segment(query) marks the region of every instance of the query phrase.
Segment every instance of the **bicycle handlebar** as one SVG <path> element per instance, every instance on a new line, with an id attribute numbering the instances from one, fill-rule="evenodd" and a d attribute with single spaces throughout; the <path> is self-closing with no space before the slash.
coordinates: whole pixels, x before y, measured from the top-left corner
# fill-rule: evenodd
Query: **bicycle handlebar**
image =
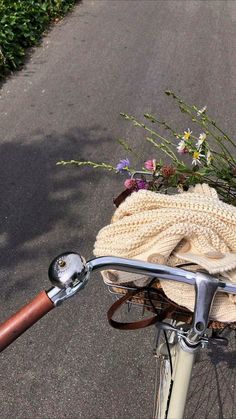
<path id="1" fill-rule="evenodd" d="M 138 260 L 134 260 L 109 256 L 96 258 L 87 262 L 78 254 L 69 252 L 58 256 L 51 262 L 49 269 L 49 278 L 54 287 L 47 291 L 42 291 L 29 303 L 22 308 L 0 326 L 0 352 L 4 349 L 48 312 L 56 306 L 60 304 L 65 300 L 72 297 L 85 286 L 90 276 L 91 272 L 99 270 L 113 269 L 136 273 L 152 277 L 186 283 L 195 286 L 196 291 L 196 295 L 193 326 L 192 331 L 197 336 L 201 336 L 207 327 L 209 314 L 214 295 L 218 291 L 236 294 L 236 285 L 228 282 L 222 282 L 210 275 L 197 272 L 195 273 L 178 268 L 174 268 Z"/>
<path id="2" fill-rule="evenodd" d="M 45 291 L 41 291 L 33 300 L 24 306 L 17 312 L 3 323 L 0 326 L 0 351 L 4 350 L 8 346 L 29 328 L 47 313 L 56 306 L 53 303 L 50 299 Z"/>

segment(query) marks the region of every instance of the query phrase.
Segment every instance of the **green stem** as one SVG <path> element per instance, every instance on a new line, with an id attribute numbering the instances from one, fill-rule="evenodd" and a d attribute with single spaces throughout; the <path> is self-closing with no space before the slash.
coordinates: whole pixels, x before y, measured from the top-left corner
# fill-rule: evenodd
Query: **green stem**
<path id="1" fill-rule="evenodd" d="M 173 160 L 179 164 L 181 164 L 181 163 L 177 156 L 171 148 L 170 146 L 176 148 L 176 144 L 175 144 L 168 139 L 167 139 L 160 134 L 150 128 L 144 124 L 139 122 L 136 118 L 132 116 L 128 116 L 127 114 L 122 114 L 125 118 L 131 121 L 132 121 L 135 126 L 138 126 L 144 129 L 152 135 L 163 141 L 164 143 L 162 146 L 158 145 L 154 140 L 149 137 L 147 137 L 148 141 L 150 141 L 156 147 L 160 148 Z M 164 145 L 165 143 L 165 148 L 164 150 Z"/>
<path id="2" fill-rule="evenodd" d="M 215 140 L 219 145 L 224 153 L 229 156 L 236 165 L 236 161 L 228 150 L 222 143 L 219 139 L 213 132 L 209 130 L 209 126 L 207 126 L 204 122 L 203 117 L 199 120 L 195 118 L 195 116 L 192 112 L 196 112 L 196 107 L 192 106 L 185 102 L 180 98 L 173 92 L 169 91 L 169 93 L 167 90 L 166 94 L 172 96 L 179 104 L 183 109 L 186 108 L 186 112 L 191 114 L 192 117 L 194 117 L 194 123 L 195 122 L 200 126 L 203 128 L 208 130 L 210 134 Z M 221 132 L 230 143 L 236 147 L 236 146 L 233 142 L 219 127 L 215 125 L 209 120 L 210 123 Z M 205 117 L 206 122 L 208 117 L 206 114 Z"/>
<path id="3" fill-rule="evenodd" d="M 89 166 L 95 168 L 100 168 L 111 171 L 117 171 L 115 167 L 109 164 L 104 163 L 100 163 L 88 161 L 81 161 L 71 160 L 69 161 L 60 161 L 55 164 L 58 165 L 64 165 L 62 166 L 68 165 L 85 166 Z"/>
<path id="4" fill-rule="evenodd" d="M 160 144 L 156 143 L 154 139 L 150 137 L 146 137 L 147 141 L 154 145 L 155 147 L 160 149 L 161 150 L 173 160 L 177 163 L 180 164 L 182 164 L 182 162 L 178 160 L 176 156 L 172 150 L 168 147 L 165 145 Z"/>
<path id="5" fill-rule="evenodd" d="M 229 151 L 219 139 L 220 138 L 216 136 L 214 132 L 212 132 L 209 128 L 204 122 L 205 121 L 198 120 L 194 121 L 202 128 L 206 131 L 208 131 L 208 132 L 219 146 L 223 152 L 227 160 L 229 156 L 229 158 L 236 164 L 236 160 L 234 159 L 232 155 Z"/>
<path id="6" fill-rule="evenodd" d="M 210 115 L 206 115 L 206 120 L 210 123 L 222 134 L 225 139 L 231 143 L 231 145 L 235 147 L 236 149 L 236 144 L 231 139 L 216 123 L 211 117 L 208 116 Z"/>
<path id="7" fill-rule="evenodd" d="M 132 116 L 130 118 L 127 114 L 126 116 L 126 119 L 128 119 L 133 122 L 134 125 L 142 128 L 149 132 L 151 134 L 155 136 L 160 139 L 168 145 L 168 146 L 171 145 L 174 147 L 177 146 L 173 143 L 168 139 L 167 139 L 155 131 L 153 130 L 143 123 L 139 122 L 136 118 Z"/>
<path id="8" fill-rule="evenodd" d="M 142 161 L 142 156 L 133 149 L 126 140 L 122 139 L 117 139 L 117 142 L 123 147 L 125 151 L 127 151 L 131 153 L 135 156 L 136 156 L 137 159 L 141 159 Z"/>
<path id="9" fill-rule="evenodd" d="M 172 133 L 175 138 L 181 138 L 181 135 L 180 135 L 169 125 L 164 121 L 159 121 L 157 118 L 150 114 L 144 114 L 144 117 L 150 120 L 154 123 L 156 123 L 162 126 L 167 130 L 168 130 Z M 172 145 L 176 145 L 174 144 L 172 143 Z"/>

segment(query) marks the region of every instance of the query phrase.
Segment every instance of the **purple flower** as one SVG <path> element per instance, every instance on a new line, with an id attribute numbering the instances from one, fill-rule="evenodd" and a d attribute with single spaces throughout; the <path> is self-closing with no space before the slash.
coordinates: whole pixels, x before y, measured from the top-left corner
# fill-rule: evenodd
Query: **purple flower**
<path id="1" fill-rule="evenodd" d="M 124 169 L 128 169 L 130 165 L 129 159 L 127 158 L 125 159 L 121 159 L 119 163 L 117 164 L 116 168 L 117 172 L 124 173 L 128 171 Z"/>
<path id="2" fill-rule="evenodd" d="M 148 183 L 144 180 L 140 179 L 135 180 L 137 181 L 137 188 L 140 189 L 148 189 L 149 187 Z"/>

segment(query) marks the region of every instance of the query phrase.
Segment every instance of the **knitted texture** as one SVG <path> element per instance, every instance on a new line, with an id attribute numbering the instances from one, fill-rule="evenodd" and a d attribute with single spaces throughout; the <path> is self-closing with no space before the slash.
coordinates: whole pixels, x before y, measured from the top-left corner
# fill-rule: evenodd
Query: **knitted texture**
<path id="1" fill-rule="evenodd" d="M 164 195 L 145 190 L 141 190 L 133 193 L 121 204 L 112 217 L 111 224 L 105 227 L 98 233 L 93 253 L 97 256 L 111 255 L 150 261 L 174 266 L 180 261 L 189 261 L 197 264 L 212 274 L 219 273 L 236 283 L 236 208 L 219 200 L 216 191 L 207 185 L 197 185 L 186 192 L 174 195 Z M 193 311 L 195 298 L 195 293 L 192 287 L 185 284 L 178 284 L 172 281 L 160 281 L 164 291 L 169 298 L 177 303 L 186 307 Z M 226 294 L 218 293 L 215 298 L 211 313 L 211 318 L 221 321 L 236 321 L 236 306 L 234 302 L 234 297 L 229 298 Z M 146 280 L 143 276 L 113 272 L 116 276 L 116 282 L 128 282 L 133 278 L 138 285 L 143 285 Z"/>

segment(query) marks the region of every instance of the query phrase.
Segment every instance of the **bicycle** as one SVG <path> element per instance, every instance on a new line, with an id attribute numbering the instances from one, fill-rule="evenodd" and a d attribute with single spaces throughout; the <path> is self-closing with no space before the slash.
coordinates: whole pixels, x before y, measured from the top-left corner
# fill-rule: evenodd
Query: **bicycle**
<path id="1" fill-rule="evenodd" d="M 182 269 L 141 261 L 108 256 L 95 258 L 86 262 L 83 257 L 76 253 L 64 253 L 55 258 L 49 266 L 49 278 L 53 286 L 47 291 L 42 292 L 0 326 L 0 350 L 2 351 L 25 331 L 51 310 L 61 304 L 66 300 L 74 296 L 86 286 L 92 272 L 100 270 L 113 269 L 145 275 L 149 277 L 186 283 L 195 287 L 196 292 L 195 307 L 191 324 L 175 317 L 174 311 L 163 308 L 161 302 L 159 308 L 153 307 L 153 315 L 134 323 L 119 323 L 112 318 L 116 310 L 123 303 L 130 300 L 141 292 L 154 293 L 158 291 L 151 286 L 146 289 L 132 289 L 127 293 L 127 287 L 123 287 L 125 294 L 122 299 L 115 302 L 108 313 L 109 322 L 115 327 L 126 329 L 132 329 L 155 324 L 157 329 L 156 349 L 155 354 L 160 361 L 160 385 L 155 400 L 154 413 L 153 417 L 157 419 L 179 419 L 183 418 L 193 365 L 197 354 L 212 340 L 217 343 L 226 344 L 226 339 L 215 333 L 209 337 L 208 329 L 210 322 L 209 314 L 214 297 L 217 292 L 225 292 L 231 294 L 236 294 L 236 285 L 229 282 L 223 281 L 204 272 L 193 272 Z M 163 332 L 164 342 L 160 337 Z"/>

